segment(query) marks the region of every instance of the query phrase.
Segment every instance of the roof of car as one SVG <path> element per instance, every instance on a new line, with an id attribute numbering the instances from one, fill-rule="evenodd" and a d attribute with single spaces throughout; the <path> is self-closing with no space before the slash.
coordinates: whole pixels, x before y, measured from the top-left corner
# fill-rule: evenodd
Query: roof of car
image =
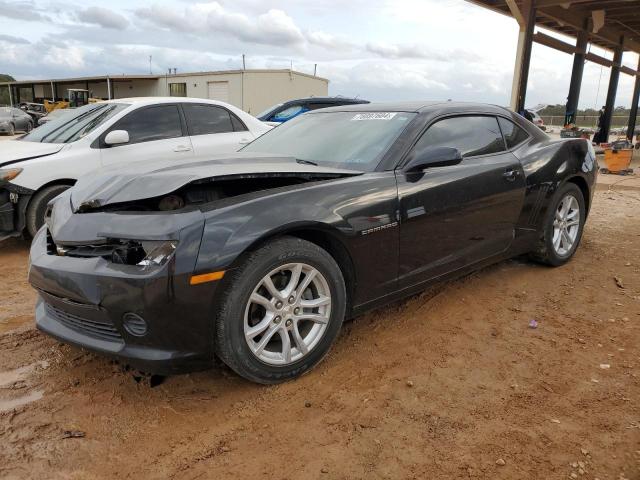
<path id="1" fill-rule="evenodd" d="M 224 102 L 213 100 L 199 98 L 183 97 L 130 97 L 128 98 L 122 98 L 107 100 L 106 103 L 119 103 L 140 104 L 144 104 L 173 103 L 177 102 L 184 103 L 208 103 L 227 106 L 229 104 Z"/>
<path id="2" fill-rule="evenodd" d="M 411 101 L 409 102 L 375 103 L 337 106 L 324 109 L 318 111 L 308 112 L 308 114 L 322 113 L 343 111 L 384 112 L 423 112 L 433 110 L 448 110 L 462 112 L 480 112 L 505 113 L 506 108 L 495 105 L 482 103 L 468 102 L 438 101 Z"/>
<path id="3" fill-rule="evenodd" d="M 370 101 L 362 99 L 345 97 L 337 96 L 333 97 L 329 96 L 319 96 L 317 97 L 311 97 L 292 99 L 284 102 L 281 104 L 302 103 L 306 102 L 325 103 L 365 104 Z"/>

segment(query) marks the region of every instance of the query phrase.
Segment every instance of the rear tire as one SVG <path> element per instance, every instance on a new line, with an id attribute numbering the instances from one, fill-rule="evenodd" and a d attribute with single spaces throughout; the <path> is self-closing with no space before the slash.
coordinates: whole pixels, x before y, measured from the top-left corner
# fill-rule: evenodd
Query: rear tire
<path id="1" fill-rule="evenodd" d="M 239 375 L 251 381 L 263 384 L 274 384 L 293 379 L 310 370 L 324 358 L 340 331 L 346 308 L 346 288 L 340 268 L 328 253 L 313 243 L 293 237 L 283 237 L 270 242 L 248 255 L 239 268 L 231 271 L 223 281 L 224 290 L 216 317 L 215 350 L 219 358 Z M 313 303 L 323 306 L 309 306 Z"/>
<path id="2" fill-rule="evenodd" d="M 54 198 L 59 195 L 70 187 L 69 185 L 52 185 L 41 190 L 35 194 L 29 203 L 26 214 L 26 226 L 29 234 L 33 237 L 45 222 L 45 214 L 48 203 Z"/>
<path id="3" fill-rule="evenodd" d="M 538 247 L 530 254 L 533 260 L 552 266 L 560 266 L 568 262 L 573 256 L 579 245 L 582 236 L 586 215 L 586 210 L 584 197 L 579 187 L 572 183 L 567 183 L 558 189 L 551 202 L 540 231 L 539 236 Z"/>
<path id="4" fill-rule="evenodd" d="M 28 122 L 26 129 L 26 133 L 30 133 L 33 129 L 33 124 L 32 122 Z"/>

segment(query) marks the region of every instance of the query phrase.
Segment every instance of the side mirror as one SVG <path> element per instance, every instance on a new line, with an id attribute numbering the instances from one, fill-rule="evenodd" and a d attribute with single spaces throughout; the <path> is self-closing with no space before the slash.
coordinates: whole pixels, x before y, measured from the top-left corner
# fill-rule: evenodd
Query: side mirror
<path id="1" fill-rule="evenodd" d="M 460 163 L 463 159 L 462 155 L 458 149 L 449 147 L 434 147 L 432 148 L 428 148 L 413 155 L 403 169 L 404 173 L 412 173 L 419 172 L 427 168 L 433 167 L 455 165 Z"/>
<path id="2" fill-rule="evenodd" d="M 129 142 L 129 133 L 125 130 L 114 130 L 109 132 L 104 139 L 104 143 L 109 146 L 113 146 L 118 145 L 125 144 Z"/>

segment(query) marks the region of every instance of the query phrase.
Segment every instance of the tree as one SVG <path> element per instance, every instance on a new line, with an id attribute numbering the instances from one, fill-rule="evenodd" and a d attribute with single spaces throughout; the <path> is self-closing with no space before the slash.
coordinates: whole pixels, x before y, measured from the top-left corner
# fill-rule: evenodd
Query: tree
<path id="1" fill-rule="evenodd" d="M 0 105 L 10 105 L 10 100 L 9 89 L 0 87 Z M 0 74 L 0 82 L 4 82 L 15 81 L 15 78 L 10 75 L 6 74 Z"/>

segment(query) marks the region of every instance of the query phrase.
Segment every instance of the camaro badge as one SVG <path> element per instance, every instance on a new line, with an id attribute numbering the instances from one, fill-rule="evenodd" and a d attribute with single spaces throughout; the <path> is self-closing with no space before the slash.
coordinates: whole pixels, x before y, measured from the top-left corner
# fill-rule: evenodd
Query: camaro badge
<path id="1" fill-rule="evenodd" d="M 391 223 L 380 226 L 375 227 L 361 231 L 361 235 L 366 235 L 380 231 L 398 226 L 398 222 L 396 221 Z"/>

